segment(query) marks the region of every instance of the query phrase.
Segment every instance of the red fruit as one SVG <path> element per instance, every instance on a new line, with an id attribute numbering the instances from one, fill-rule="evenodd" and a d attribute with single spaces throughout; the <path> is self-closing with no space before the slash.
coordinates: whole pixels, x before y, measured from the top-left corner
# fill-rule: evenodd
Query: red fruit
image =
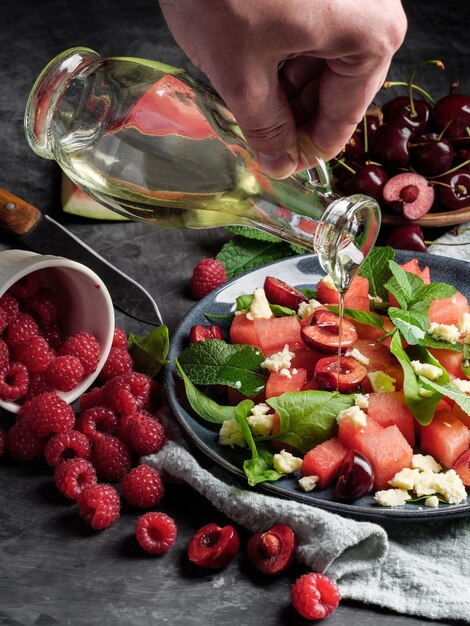
<path id="1" fill-rule="evenodd" d="M 15 320 L 19 313 L 19 305 L 17 299 L 11 294 L 7 292 L 7 293 L 0 297 L 0 308 L 6 312 L 7 316 L 7 324 Z"/>
<path id="2" fill-rule="evenodd" d="M 109 485 L 101 484 L 95 484 L 85 488 L 80 494 L 77 499 L 79 510 L 79 515 L 96 530 L 101 530 L 107 528 L 119 518 L 120 514 L 120 502 L 119 495 L 115 488 Z"/>
<path id="3" fill-rule="evenodd" d="M 168 551 L 175 542 L 177 531 L 174 520 L 166 514 L 158 512 L 147 512 L 138 519 L 135 530 L 137 539 L 140 545 L 143 549 L 151 554 L 155 554 L 159 555 Z"/>
<path id="4" fill-rule="evenodd" d="M 28 388 L 26 394 L 22 396 L 21 401 L 24 402 L 44 393 L 52 390 L 46 378 L 46 372 L 39 372 L 37 373 L 31 373 L 29 376 L 29 383 Z"/>
<path id="5" fill-rule="evenodd" d="M 463 169 L 449 173 L 438 180 L 443 184 L 438 186 L 438 194 L 440 203 L 446 208 L 455 209 L 463 208 L 468 206 L 470 202 L 470 171 Z"/>
<path id="6" fill-rule="evenodd" d="M 23 299 L 31 296 L 38 291 L 41 285 L 40 276 L 39 272 L 32 272 L 23 277 L 16 282 L 7 292 L 17 298 Z"/>
<path id="7" fill-rule="evenodd" d="M 247 544 L 247 555 L 252 564 L 261 572 L 268 575 L 274 575 L 286 570 L 293 560 L 295 552 L 296 544 L 294 533 L 288 525 L 284 524 L 276 524 L 272 528 L 265 532 L 252 535 Z"/>
<path id="8" fill-rule="evenodd" d="M 49 366 L 46 371 L 46 378 L 49 388 L 64 392 L 73 390 L 84 376 L 84 368 L 79 358 L 71 355 L 64 355 L 56 358 Z"/>
<path id="9" fill-rule="evenodd" d="M 337 357 L 332 356 L 320 359 L 315 366 L 314 377 L 320 388 L 327 390 L 337 390 L 341 393 L 349 393 L 358 387 L 367 375 L 368 372 L 366 367 L 354 358 L 350 357 L 341 356 L 339 363 L 339 373 L 338 370 L 338 361 Z"/>
<path id="10" fill-rule="evenodd" d="M 4 331 L 7 326 L 8 322 L 8 316 L 7 312 L 0 308 L 0 334 Z"/>
<path id="11" fill-rule="evenodd" d="M 308 298 L 298 290 L 279 279 L 272 276 L 267 276 L 264 283 L 264 288 L 268 301 L 272 304 L 277 304 L 297 311 L 298 308 L 301 302 L 308 302 Z"/>
<path id="12" fill-rule="evenodd" d="M 28 313 L 21 313 L 8 325 L 6 339 L 7 343 L 12 346 L 22 341 L 30 339 L 39 334 L 39 328 L 37 323 L 33 317 Z"/>
<path id="13" fill-rule="evenodd" d="M 461 454 L 455 462 L 453 468 L 460 477 L 463 483 L 466 487 L 470 487 L 470 449 L 467 450 Z"/>
<path id="14" fill-rule="evenodd" d="M 100 479 L 111 482 L 118 482 L 130 471 L 132 464 L 132 454 L 127 445 L 113 436 L 107 435 L 100 438 L 94 442 L 91 457 L 91 461 L 95 468 Z"/>
<path id="15" fill-rule="evenodd" d="M 79 497 L 83 490 L 97 483 L 97 478 L 95 469 L 89 461 L 83 458 L 78 457 L 65 460 L 55 467 L 54 476 L 55 483 L 60 492 L 68 498 L 75 500 Z"/>
<path id="16" fill-rule="evenodd" d="M 121 481 L 121 486 L 122 494 L 130 505 L 144 509 L 150 508 L 157 505 L 160 501 L 164 494 L 164 487 L 159 473 L 153 468 L 145 464 L 141 464 L 130 471 Z"/>
<path id="17" fill-rule="evenodd" d="M 36 293 L 24 300 L 23 304 L 24 310 L 35 314 L 41 325 L 47 326 L 56 321 L 59 313 L 57 299 L 55 293 L 50 289 L 42 286 Z"/>
<path id="18" fill-rule="evenodd" d="M 205 258 L 207 259 L 202 259 L 194 269 L 189 285 L 192 293 L 196 299 L 200 299 L 209 293 L 214 289 L 220 286 L 226 282 L 228 278 L 225 268 L 221 262 L 214 258 Z"/>
<path id="19" fill-rule="evenodd" d="M 126 347 L 111 347 L 108 357 L 99 375 L 99 379 L 104 382 L 106 382 L 117 376 L 132 372 L 133 368 L 133 362 L 132 358 L 128 352 Z"/>
<path id="20" fill-rule="evenodd" d="M 0 339 L 0 369 L 2 369 L 8 365 L 9 359 L 9 350 L 7 345 L 3 339 Z"/>
<path id="21" fill-rule="evenodd" d="M 4 401 L 13 402 L 24 395 L 28 391 L 29 377 L 27 369 L 22 363 L 16 362 L 10 362 L 0 370 L 0 399 Z"/>
<path id="22" fill-rule="evenodd" d="M 394 228 L 387 237 L 385 244 L 391 246 L 396 249 L 400 249 L 411 250 L 421 252 L 427 252 L 427 247 L 424 238 L 424 234 L 421 228 L 417 224 L 407 225 Z"/>
<path id="23" fill-rule="evenodd" d="M 41 327 L 40 330 L 41 335 L 45 338 L 51 348 L 55 350 L 59 350 L 63 343 L 63 339 L 61 331 L 59 326 L 57 322 L 52 322 L 50 325 Z"/>
<path id="24" fill-rule="evenodd" d="M 80 331 L 67 339 L 60 349 L 59 354 L 62 355 L 71 355 L 79 358 L 84 368 L 85 375 L 88 375 L 92 373 L 96 370 L 100 357 L 100 349 L 97 341 L 93 334 L 84 331 Z"/>
<path id="25" fill-rule="evenodd" d="M 233 526 L 229 525 L 224 527 L 220 527 L 214 523 L 210 523 L 200 528 L 193 536 L 188 547 L 188 556 L 190 561 L 196 565 L 205 569 L 218 569 L 226 566 L 234 557 L 239 549 L 240 543 L 239 536 Z"/>
<path id="26" fill-rule="evenodd" d="M 310 325 L 301 326 L 301 335 L 302 339 L 307 346 L 315 350 L 324 354 L 337 354 L 340 341 L 339 333 L 339 329 L 340 320 L 339 315 L 325 309 L 320 309 L 314 312 Z M 351 347 L 357 339 L 357 332 L 355 326 L 350 320 L 343 318 L 341 337 L 341 353 Z"/>
<path id="27" fill-rule="evenodd" d="M 143 407 L 148 397 L 150 389 L 150 378 L 142 374 L 133 372 L 115 377 L 106 383 L 103 388 L 103 403 L 107 404 L 121 414 L 125 415 L 137 412 Z"/>
<path id="28" fill-rule="evenodd" d="M 424 177 L 418 174 L 410 173 L 403 173 L 392 177 L 385 185 L 383 189 L 383 198 L 386 204 L 390 205 L 396 211 L 411 220 L 420 218 L 431 209 L 435 196 L 434 189 Z"/>
<path id="29" fill-rule="evenodd" d="M 28 419 L 19 419 L 9 430 L 7 436 L 7 447 L 9 454 L 13 459 L 20 460 L 32 460 L 42 457 L 46 443 L 46 439 L 38 437 L 33 431 Z"/>
<path id="30" fill-rule="evenodd" d="M 29 339 L 25 340 L 15 344 L 13 347 L 14 360 L 23 363 L 29 371 L 35 373 L 45 371 L 54 359 L 55 357 L 44 337 L 37 335 Z"/>
<path id="31" fill-rule="evenodd" d="M 105 396 L 103 392 L 103 388 L 95 387 L 90 391 L 81 395 L 79 399 L 79 410 L 81 414 L 88 409 L 97 406 L 106 404 Z"/>
<path id="32" fill-rule="evenodd" d="M 108 407 L 100 406 L 96 406 L 85 410 L 78 419 L 76 426 L 78 430 L 86 435 L 90 442 L 94 443 L 103 436 L 108 435 L 114 435 L 116 431 L 118 421 L 115 412 Z"/>
<path id="33" fill-rule="evenodd" d="M 333 493 L 333 499 L 342 502 L 351 502 L 367 494 L 372 490 L 374 483 L 374 472 L 368 460 L 361 454 L 353 450 L 349 450 L 340 469 L 338 478 Z"/>
<path id="34" fill-rule="evenodd" d="M 195 325 L 191 327 L 189 339 L 191 343 L 195 343 L 199 341 L 203 341 L 207 339 L 214 339 L 223 340 L 223 335 L 221 329 L 216 323 L 215 325 L 209 326 Z"/>
<path id="35" fill-rule="evenodd" d="M 30 421 L 32 430 L 40 437 L 47 437 L 52 434 L 65 432 L 72 429 L 75 424 L 75 416 L 71 407 L 60 397 L 53 391 L 39 395 L 33 398 L 24 404 L 19 410 L 18 415 L 20 418 L 27 417 Z"/>
<path id="36" fill-rule="evenodd" d="M 294 607 L 300 615 L 306 619 L 311 620 L 323 619 L 334 612 L 338 606 L 341 598 L 337 585 L 329 578 L 325 575 L 314 573 L 307 573 L 297 579 L 291 589 L 291 600 Z"/>
<path id="37" fill-rule="evenodd" d="M 115 328 L 114 331 L 112 343 L 112 347 L 116 347 L 125 348 L 127 349 L 128 345 L 127 335 L 126 335 L 125 331 L 119 328 Z"/>
<path id="38" fill-rule="evenodd" d="M 47 443 L 44 452 L 45 459 L 50 466 L 55 467 L 66 460 L 74 458 L 82 458 L 86 460 L 90 460 L 91 448 L 89 440 L 83 433 L 73 430 L 63 433 L 59 433 L 51 437 Z"/>
<path id="39" fill-rule="evenodd" d="M 141 414 L 137 419 L 132 419 L 125 431 L 125 439 L 131 449 L 140 456 L 143 456 L 155 453 L 161 448 L 164 440 L 164 430 L 162 424 L 155 419 Z"/>

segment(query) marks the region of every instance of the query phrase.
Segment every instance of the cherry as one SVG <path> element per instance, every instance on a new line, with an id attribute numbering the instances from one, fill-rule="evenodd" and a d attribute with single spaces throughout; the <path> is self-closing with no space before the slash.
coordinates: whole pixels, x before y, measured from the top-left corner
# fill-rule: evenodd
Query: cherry
<path id="1" fill-rule="evenodd" d="M 308 298 L 298 290 L 279 279 L 272 276 L 267 276 L 264 283 L 264 288 L 268 301 L 272 304 L 277 304 L 297 311 L 298 308 L 301 302 L 308 302 Z"/>
<path id="2" fill-rule="evenodd" d="M 201 528 L 193 535 L 188 548 L 188 554 L 189 560 L 198 566 L 207 569 L 218 569 L 224 567 L 233 559 L 239 548 L 240 544 L 239 536 L 233 526 L 229 525 L 222 528 L 214 523 L 209 523 Z"/>
<path id="3" fill-rule="evenodd" d="M 348 142 L 345 146 L 343 152 L 344 156 L 349 160 L 353 160 L 361 155 L 364 151 L 363 142 L 356 131 L 351 137 Z"/>
<path id="4" fill-rule="evenodd" d="M 435 104 L 432 115 L 433 122 L 438 131 L 444 131 L 445 137 L 452 138 L 459 138 L 468 136 L 466 128 L 470 126 L 470 96 L 457 93 L 452 93 L 442 98 Z"/>
<path id="5" fill-rule="evenodd" d="M 372 137 L 380 126 L 381 124 L 381 116 L 376 114 L 368 113 L 365 117 L 367 128 L 367 138 L 369 142 Z M 364 118 L 357 126 L 356 132 L 360 137 L 364 137 Z"/>
<path id="6" fill-rule="evenodd" d="M 427 247 L 424 239 L 424 235 L 422 229 L 418 225 L 412 224 L 394 228 L 387 237 L 385 243 L 397 249 L 411 250 L 421 252 L 427 252 Z"/>
<path id="7" fill-rule="evenodd" d="M 466 487 L 470 487 L 470 449 L 467 449 L 464 453 L 460 455 L 453 465 L 453 468 L 460 477 L 463 483 Z"/>
<path id="8" fill-rule="evenodd" d="M 433 188 L 425 178 L 419 174 L 409 173 L 402 173 L 391 178 L 385 185 L 383 189 L 383 198 L 386 204 L 390 206 L 398 213 L 403 215 L 410 220 L 417 219 L 429 211 L 434 201 L 435 194 Z"/>
<path id="9" fill-rule="evenodd" d="M 410 99 L 409 96 L 397 96 L 387 101 L 382 107 L 382 111 L 383 119 L 384 123 L 388 123 L 392 118 L 395 111 L 398 107 L 401 107 L 410 103 Z"/>
<path id="10" fill-rule="evenodd" d="M 357 170 L 355 174 L 344 183 L 345 192 L 349 194 L 361 193 L 369 196 L 381 202 L 383 188 L 388 179 L 387 175 L 383 168 L 379 165 L 367 164 Z"/>
<path id="11" fill-rule="evenodd" d="M 440 138 L 437 134 L 427 132 L 413 138 L 412 143 L 409 144 L 411 159 L 411 165 L 418 173 L 424 176 L 432 177 L 442 174 L 451 168 L 454 157 L 454 150 L 450 142 L 445 139 Z"/>
<path id="12" fill-rule="evenodd" d="M 339 333 L 339 328 L 340 320 L 339 315 L 325 309 L 318 309 L 313 315 L 310 325 L 305 325 L 301 327 L 301 338 L 307 346 L 318 352 L 325 354 L 337 354 L 340 340 Z M 343 318 L 341 338 L 341 352 L 343 352 L 354 344 L 357 339 L 357 332 L 355 327 L 351 321 Z"/>
<path id="13" fill-rule="evenodd" d="M 440 202 L 446 207 L 452 209 L 457 209 L 470 206 L 470 171 L 465 169 L 461 169 L 450 173 L 440 179 L 438 187 L 438 197 Z"/>
<path id="14" fill-rule="evenodd" d="M 333 499 L 339 501 L 346 502 L 350 502 L 364 496 L 372 490 L 374 483 L 374 472 L 367 458 L 358 452 L 352 449 L 348 451 L 342 464 L 336 484 L 333 493 Z"/>
<path id="15" fill-rule="evenodd" d="M 339 360 L 339 372 L 338 369 L 338 358 L 334 356 L 321 358 L 316 364 L 314 372 L 314 378 L 321 389 L 330 390 L 337 390 L 342 393 L 349 393 L 358 387 L 367 375 L 367 368 L 357 360 L 351 357 L 341 356 Z"/>
<path id="16" fill-rule="evenodd" d="M 282 523 L 274 525 L 271 529 L 263 533 L 256 533 L 248 540 L 247 547 L 247 554 L 250 561 L 260 572 L 269 575 L 274 575 L 284 571 L 293 561 L 296 546 L 295 535 L 288 525 Z"/>
<path id="17" fill-rule="evenodd" d="M 414 132 L 419 132 L 425 129 L 429 121 L 431 114 L 431 108 L 429 104 L 423 100 L 413 100 L 413 104 L 408 98 L 406 103 L 402 103 L 396 106 L 391 114 L 390 121 L 401 124 L 409 128 Z"/>
<path id="18" fill-rule="evenodd" d="M 400 122 L 395 120 L 381 126 L 379 128 L 373 136 L 371 144 L 371 151 L 386 165 L 397 167 L 407 167 L 410 161 L 410 157 L 408 145 L 409 140 L 412 134 L 412 130 Z"/>
<path id="19" fill-rule="evenodd" d="M 195 343 L 199 341 L 203 341 L 207 339 L 214 339 L 223 340 L 223 335 L 221 329 L 216 323 L 215 325 L 209 326 L 195 325 L 191 328 L 189 337 L 190 343 Z"/>

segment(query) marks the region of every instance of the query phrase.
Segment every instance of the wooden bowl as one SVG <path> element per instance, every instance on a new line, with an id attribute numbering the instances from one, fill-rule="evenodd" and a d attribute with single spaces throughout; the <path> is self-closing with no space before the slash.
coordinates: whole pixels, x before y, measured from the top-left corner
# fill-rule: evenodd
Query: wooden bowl
<path id="1" fill-rule="evenodd" d="M 390 213 L 382 212 L 382 224 L 386 225 L 397 226 L 415 224 L 425 228 L 455 226 L 470 221 L 470 207 L 464 207 L 464 208 L 437 213 L 428 213 L 416 220 L 407 220 L 398 215 L 394 215 Z"/>

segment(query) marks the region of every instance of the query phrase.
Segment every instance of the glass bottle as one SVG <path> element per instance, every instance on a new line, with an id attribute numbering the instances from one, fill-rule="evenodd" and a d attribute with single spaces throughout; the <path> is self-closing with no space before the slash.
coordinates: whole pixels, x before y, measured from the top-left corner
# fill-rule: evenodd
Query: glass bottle
<path id="1" fill-rule="evenodd" d="M 25 115 L 25 133 L 30 146 L 40 156 L 55 160 L 74 183 L 100 203 L 132 219 L 163 227 L 208 228 L 229 225 L 251 226 L 265 231 L 317 254 L 322 267 L 333 277 L 340 291 L 344 291 L 375 241 L 380 225 L 380 209 L 375 201 L 363 194 L 340 198 L 331 191 L 327 167 L 319 160 L 319 166 L 283 180 L 273 180 L 261 171 L 232 115 L 214 91 L 181 70 L 151 60 L 118 57 L 106 58 L 87 48 L 72 48 L 54 58 L 36 80 L 27 103 Z"/>

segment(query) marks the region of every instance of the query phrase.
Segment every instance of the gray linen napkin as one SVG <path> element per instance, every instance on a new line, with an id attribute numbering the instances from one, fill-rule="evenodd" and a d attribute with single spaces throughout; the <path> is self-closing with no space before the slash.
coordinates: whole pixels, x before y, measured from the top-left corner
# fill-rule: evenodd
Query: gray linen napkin
<path id="1" fill-rule="evenodd" d="M 313 571 L 326 573 L 336 580 L 343 598 L 382 606 L 401 613 L 433 619 L 449 619 L 470 622 L 470 520 L 407 524 L 402 522 L 382 525 L 352 520 L 309 505 L 265 495 L 249 488 L 243 489 L 218 468 L 204 469 L 187 448 L 181 431 L 169 411 L 162 410 L 159 415 L 166 428 L 167 442 L 159 452 L 143 459 L 168 477 L 187 483 L 235 522 L 254 532 L 263 531 L 276 522 L 287 522 L 294 531 L 298 541 L 297 558 Z"/>

